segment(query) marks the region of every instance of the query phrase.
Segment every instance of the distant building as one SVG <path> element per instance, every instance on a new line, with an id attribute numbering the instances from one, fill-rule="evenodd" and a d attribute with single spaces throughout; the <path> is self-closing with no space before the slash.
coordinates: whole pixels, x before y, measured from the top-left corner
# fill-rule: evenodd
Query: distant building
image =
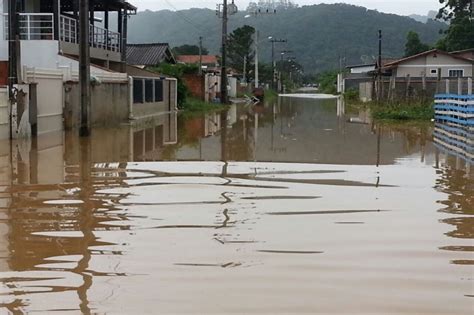
<path id="1" fill-rule="evenodd" d="M 413 78 L 427 77 L 428 78 L 436 78 L 439 76 L 443 78 L 464 77 L 472 77 L 473 73 L 473 60 L 464 57 L 459 53 L 448 53 L 437 49 L 433 49 L 422 53 L 394 61 L 383 66 L 383 71 L 386 75 L 398 77 L 405 77 L 409 76 Z"/>
<path id="2" fill-rule="evenodd" d="M 202 68 L 203 70 L 212 71 L 218 70 L 219 66 L 218 57 L 214 55 L 203 55 L 202 57 Z M 200 63 L 200 59 L 201 57 L 198 55 L 181 55 L 177 56 L 177 63 L 188 64 L 194 64 L 198 65 Z"/>
<path id="3" fill-rule="evenodd" d="M 19 39 L 17 63 L 13 65 L 9 50 L 9 30 L 14 29 L 9 25 L 8 14 L 0 14 L 0 139 L 8 138 L 11 128 L 13 137 L 27 137 L 32 134 L 44 134 L 78 126 L 79 122 L 79 18 L 79 0 L 24 0 L 17 2 L 18 23 L 16 28 Z M 90 122 L 94 125 L 116 125 L 126 122 L 131 118 L 139 118 L 160 113 L 160 109 L 167 111 L 176 109 L 175 81 L 168 78 L 154 77 L 145 73 L 134 76 L 127 75 L 126 58 L 127 21 L 129 16 L 136 13 L 137 8 L 125 0 L 95 0 L 90 2 L 89 13 L 91 80 L 94 87 L 91 91 L 91 103 Z M 18 74 L 14 87 L 22 99 L 17 101 L 23 105 L 11 107 L 9 99 L 8 67 L 16 67 Z M 143 93 L 144 102 L 138 104 L 132 100 L 134 93 Z M 9 13 L 8 1 L 0 1 L 0 12 Z M 146 103 L 159 103 L 161 106 L 154 106 Z M 147 106 L 156 110 L 141 110 Z"/>
<path id="4" fill-rule="evenodd" d="M 350 71 L 350 74 L 358 74 L 367 73 L 371 71 L 374 71 L 376 67 L 376 63 L 372 63 L 370 64 L 353 65 L 345 67 Z"/>
<path id="5" fill-rule="evenodd" d="M 168 43 L 147 43 L 145 44 L 127 44 L 126 53 L 127 64 L 140 67 L 144 67 L 157 66 L 163 63 L 176 64 L 176 60 Z"/>

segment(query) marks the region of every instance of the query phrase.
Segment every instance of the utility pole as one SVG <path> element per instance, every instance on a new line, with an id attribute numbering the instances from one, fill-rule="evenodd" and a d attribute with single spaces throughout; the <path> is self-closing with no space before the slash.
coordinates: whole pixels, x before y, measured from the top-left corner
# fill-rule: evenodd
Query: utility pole
<path id="1" fill-rule="evenodd" d="M 13 139 L 13 106 L 16 102 L 14 90 L 14 84 L 18 84 L 18 76 L 19 50 L 19 33 L 17 7 L 17 0 L 9 0 L 8 15 L 8 24 L 9 28 L 8 37 L 9 59 L 8 80 L 8 86 L 10 106 L 9 114 L 10 136 L 9 134 L 10 139 Z"/>
<path id="2" fill-rule="evenodd" d="M 199 38 L 199 74 L 201 77 L 202 73 L 202 41 L 203 37 L 201 35 Z"/>
<path id="3" fill-rule="evenodd" d="M 276 87 L 276 76 L 275 78 L 276 70 L 275 51 L 275 43 L 285 43 L 288 41 L 285 39 L 273 39 L 273 37 L 270 41 L 272 44 L 272 87 L 275 91 Z"/>
<path id="4" fill-rule="evenodd" d="M 80 0 L 79 25 L 79 34 L 80 38 L 79 45 L 80 52 L 79 61 L 79 70 L 80 92 L 80 102 L 81 106 L 80 117 L 80 128 L 79 135 L 82 137 L 88 137 L 90 134 L 89 115 L 90 103 L 90 57 L 89 34 L 89 0 Z"/>
<path id="5" fill-rule="evenodd" d="M 221 70 L 221 104 L 227 104 L 227 69 L 226 65 L 227 45 L 227 25 L 228 21 L 227 8 L 227 0 L 223 0 L 222 24 L 222 54 L 221 63 L 222 61 Z"/>
<path id="6" fill-rule="evenodd" d="M 282 93 L 284 92 L 283 83 L 283 75 L 284 65 L 283 61 L 285 53 L 286 54 L 293 53 L 293 51 L 291 50 L 284 50 L 280 52 L 281 59 L 280 61 L 279 74 L 280 92 Z"/>
<path id="7" fill-rule="evenodd" d="M 255 83 L 254 81 L 255 88 L 259 88 L 259 48 L 258 50 L 259 42 L 259 32 L 257 22 L 256 22 L 254 27 L 255 31 L 255 43 L 254 41 L 255 49 Z M 257 8 L 255 11 L 250 14 L 246 15 L 245 18 L 252 17 L 253 15 L 256 19 L 259 15 L 263 15 L 276 14 L 277 11 L 275 9 L 271 10 L 268 9 L 264 10 Z"/>
<path id="8" fill-rule="evenodd" d="M 382 70 L 382 30 L 379 30 L 378 33 L 378 67 L 377 71 L 378 69 L 377 77 L 378 75 L 377 86 L 377 101 L 381 101 L 381 96 L 382 96 L 381 92 L 381 88 Z"/>

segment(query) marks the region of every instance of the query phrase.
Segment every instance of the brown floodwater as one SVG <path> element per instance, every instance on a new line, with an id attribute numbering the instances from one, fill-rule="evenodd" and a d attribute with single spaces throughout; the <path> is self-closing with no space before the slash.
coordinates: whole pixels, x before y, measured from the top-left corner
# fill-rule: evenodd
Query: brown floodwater
<path id="1" fill-rule="evenodd" d="M 346 108 L 340 101 L 284 97 L 263 106 L 234 105 L 227 112 L 190 117 L 167 114 L 152 122 L 108 130 L 95 129 L 89 140 L 79 140 L 74 132 L 42 135 L 35 140 L 0 143 L 0 313 L 77 314 L 174 314 L 179 313 L 234 314 L 474 314 L 474 171 L 469 157 L 443 149 L 433 138 L 434 124 L 379 124 L 371 121 L 368 114 Z"/>

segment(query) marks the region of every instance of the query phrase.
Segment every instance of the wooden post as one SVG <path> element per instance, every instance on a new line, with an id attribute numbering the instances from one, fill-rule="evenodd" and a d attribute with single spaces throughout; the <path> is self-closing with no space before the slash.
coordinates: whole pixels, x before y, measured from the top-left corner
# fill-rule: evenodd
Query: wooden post
<path id="1" fill-rule="evenodd" d="M 408 101 L 410 94 L 410 92 L 411 78 L 409 74 L 407 75 L 406 86 L 406 101 Z"/>
<path id="2" fill-rule="evenodd" d="M 450 93 L 450 81 L 451 80 L 447 79 L 445 81 L 445 93 L 448 94 Z"/>
<path id="3" fill-rule="evenodd" d="M 222 34 L 221 65 L 221 94 L 220 96 L 221 100 L 221 104 L 227 104 L 228 101 L 227 96 L 227 67 L 226 62 L 227 62 L 226 58 L 227 52 L 227 25 L 228 23 L 227 0 L 223 0 L 222 25 Z"/>
<path id="4" fill-rule="evenodd" d="M 123 15 L 123 22 L 121 40 L 121 50 L 122 68 L 122 72 L 126 73 L 127 71 L 127 67 L 126 69 L 127 64 L 126 55 L 127 46 L 128 26 L 128 15 L 126 10 L 125 8 Z"/>
<path id="5" fill-rule="evenodd" d="M 437 95 L 440 91 L 440 87 L 441 77 L 441 70 L 443 69 L 439 68 L 438 67 L 437 76 L 436 92 Z"/>
<path id="6" fill-rule="evenodd" d="M 424 102 L 426 97 L 426 88 L 427 90 L 426 81 L 426 72 L 423 72 L 422 81 L 422 102 Z"/>
<path id="7" fill-rule="evenodd" d="M 462 78 L 460 77 L 458 77 L 458 83 L 457 81 L 458 85 L 457 87 L 458 93 L 458 95 L 462 95 L 463 94 L 462 83 Z"/>
<path id="8" fill-rule="evenodd" d="M 472 95 L 473 93 L 473 85 L 472 87 L 473 82 L 472 78 L 468 78 L 467 81 L 468 79 L 468 95 Z"/>
<path id="9" fill-rule="evenodd" d="M 90 103 L 90 57 L 89 34 L 89 0 L 80 0 L 80 11 L 79 15 L 80 19 L 79 28 L 80 39 L 79 46 L 80 46 L 79 67 L 80 95 L 81 113 L 80 130 L 79 132 L 81 137 L 88 137 L 90 134 L 89 115 Z"/>
<path id="10" fill-rule="evenodd" d="M 60 5 L 59 0 L 54 0 L 53 3 L 53 27 L 54 25 L 53 36 L 54 40 L 59 40 L 60 22 Z"/>

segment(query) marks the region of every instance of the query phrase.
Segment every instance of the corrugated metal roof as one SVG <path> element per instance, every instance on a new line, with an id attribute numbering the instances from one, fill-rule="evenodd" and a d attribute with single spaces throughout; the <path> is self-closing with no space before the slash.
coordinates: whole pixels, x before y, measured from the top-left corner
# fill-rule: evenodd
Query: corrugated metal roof
<path id="1" fill-rule="evenodd" d="M 150 43 L 148 44 L 127 44 L 127 63 L 130 65 L 134 65 L 153 66 L 158 65 L 164 61 L 172 63 L 177 63 L 170 49 L 169 44 L 165 43 Z"/>

